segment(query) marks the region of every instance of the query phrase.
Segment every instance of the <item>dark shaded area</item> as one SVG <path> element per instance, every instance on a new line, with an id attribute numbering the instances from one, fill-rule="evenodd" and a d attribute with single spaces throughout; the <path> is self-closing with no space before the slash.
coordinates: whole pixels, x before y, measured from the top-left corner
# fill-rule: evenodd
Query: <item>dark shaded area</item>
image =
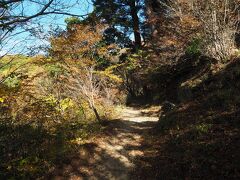
<path id="1" fill-rule="evenodd" d="M 73 139 L 79 137 L 84 138 L 88 132 L 92 135 L 100 130 L 100 125 L 90 124 L 56 124 L 54 129 L 47 129 L 42 126 L 38 126 L 31 124 L 25 124 L 18 125 L 1 120 L 0 123 L 0 179 L 35 179 L 41 177 L 57 165 L 61 164 L 65 161 L 65 157 L 70 154 L 75 152 L 79 145 L 68 143 Z"/>
<path id="2" fill-rule="evenodd" d="M 239 79 L 240 75 L 240 61 L 237 59 L 232 62 L 224 69 L 218 73 L 211 76 L 195 88 L 192 99 L 180 103 L 176 109 L 165 114 L 165 116 L 161 116 L 157 127 L 152 132 L 152 136 L 145 139 L 145 143 L 152 146 L 145 151 L 144 157 L 139 158 L 137 170 L 133 177 L 136 176 L 140 179 L 161 179 L 240 179 L 240 173 L 240 108 L 239 110 L 240 98 L 239 93 L 240 83 Z"/>
<path id="3" fill-rule="evenodd" d="M 140 91 L 134 96 L 129 94 L 127 101 L 127 105 L 138 104 L 141 106 L 147 104 L 158 104 L 163 102 L 167 100 L 171 102 L 178 103 L 185 99 L 191 99 L 193 93 L 197 90 L 193 89 L 185 88 L 181 87 L 182 83 L 190 79 L 194 80 L 199 78 L 205 75 L 210 75 L 211 65 L 212 64 L 216 63 L 216 60 L 207 57 L 199 54 L 193 55 L 186 54 L 178 58 L 177 62 L 172 64 L 164 65 L 158 67 L 144 77 L 143 80 L 135 80 L 138 87 L 137 91 Z"/>
<path id="4" fill-rule="evenodd" d="M 48 164 L 49 160 L 46 154 L 49 150 L 50 140 L 55 140 L 53 136 L 52 136 L 47 132 L 40 128 L 35 128 L 28 125 L 15 126 L 10 124 L 6 124 L 1 121 L 0 128 L 0 163 L 1 161 L 0 168 L 0 179 L 8 179 L 12 178 L 16 179 L 23 178 L 21 179 L 32 177 L 32 178 L 37 176 L 47 169 Z M 55 159 L 51 159 L 52 162 Z"/>
<path id="5" fill-rule="evenodd" d="M 236 35 L 236 40 L 235 38 L 236 42 L 236 45 L 239 49 L 240 45 L 240 33 L 239 33 L 237 34 Z"/>
<path id="6" fill-rule="evenodd" d="M 150 148 L 154 151 L 147 150 L 144 157 L 139 159 L 139 166 L 135 169 L 139 169 L 135 175 L 139 177 L 139 179 L 145 179 L 151 175 L 151 179 L 216 179 L 239 179 L 240 175 L 240 162 L 239 164 L 240 157 L 239 152 L 240 134 L 239 127 L 234 126 L 239 123 L 239 112 L 235 112 L 231 114 L 218 116 L 211 121 L 203 121 L 192 115 L 193 112 L 184 112 L 187 113 L 180 118 L 178 113 L 175 118 L 171 116 L 167 118 L 173 118 L 171 123 L 161 124 L 162 128 L 157 130 L 159 135 L 154 134 L 155 138 L 149 142 L 153 146 Z M 152 153 L 157 150 L 157 153 Z"/>

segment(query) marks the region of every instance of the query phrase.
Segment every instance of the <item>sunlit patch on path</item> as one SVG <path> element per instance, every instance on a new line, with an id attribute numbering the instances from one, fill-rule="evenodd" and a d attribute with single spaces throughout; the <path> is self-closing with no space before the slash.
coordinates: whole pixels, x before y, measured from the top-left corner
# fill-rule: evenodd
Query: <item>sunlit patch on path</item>
<path id="1" fill-rule="evenodd" d="M 158 117 L 156 116 L 151 117 L 149 112 L 145 110 L 130 108 L 125 108 L 118 119 L 112 121 L 107 129 L 105 134 L 100 137 L 98 137 L 91 141 L 80 149 L 78 154 L 73 156 L 74 157 L 69 158 L 69 162 L 60 167 L 53 171 L 50 178 L 53 179 L 116 179 L 123 180 L 130 179 L 130 173 L 135 167 L 135 159 L 144 155 L 143 148 L 143 135 L 148 132 L 150 128 L 154 126 L 158 120 Z"/>

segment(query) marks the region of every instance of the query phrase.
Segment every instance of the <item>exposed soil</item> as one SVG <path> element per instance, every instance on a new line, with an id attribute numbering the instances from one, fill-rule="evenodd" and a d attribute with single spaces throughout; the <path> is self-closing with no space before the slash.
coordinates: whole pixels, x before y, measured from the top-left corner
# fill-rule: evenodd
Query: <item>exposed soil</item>
<path id="1" fill-rule="evenodd" d="M 53 171 L 49 178 L 52 179 L 112 179 L 122 180 L 133 179 L 133 172 L 136 167 L 136 159 L 143 157 L 145 145 L 143 143 L 144 136 L 155 126 L 158 120 L 158 108 L 150 109 L 140 109 L 132 108 L 128 107 L 123 110 L 119 118 L 115 120 L 111 121 L 106 130 L 102 135 L 91 140 L 80 149 L 79 153 L 67 159 L 65 163 Z"/>

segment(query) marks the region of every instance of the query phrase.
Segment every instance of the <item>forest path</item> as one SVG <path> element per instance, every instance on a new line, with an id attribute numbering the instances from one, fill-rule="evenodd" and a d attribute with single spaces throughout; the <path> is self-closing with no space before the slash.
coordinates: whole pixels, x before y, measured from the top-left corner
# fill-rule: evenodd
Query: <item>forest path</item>
<path id="1" fill-rule="evenodd" d="M 129 107 L 125 107 L 121 112 L 118 119 L 112 120 L 108 126 L 105 132 L 101 137 L 97 137 L 92 140 L 88 143 L 84 145 L 77 156 L 71 158 L 70 162 L 57 171 L 57 175 L 56 172 L 53 179 L 106 179 L 121 180 L 134 179 L 134 177 L 131 177 L 131 173 L 134 169 L 136 165 L 135 162 L 136 158 L 144 156 L 144 143 L 144 137 L 149 131 L 158 121 L 158 113 L 159 109 L 155 108 L 151 109 L 140 109 Z"/>

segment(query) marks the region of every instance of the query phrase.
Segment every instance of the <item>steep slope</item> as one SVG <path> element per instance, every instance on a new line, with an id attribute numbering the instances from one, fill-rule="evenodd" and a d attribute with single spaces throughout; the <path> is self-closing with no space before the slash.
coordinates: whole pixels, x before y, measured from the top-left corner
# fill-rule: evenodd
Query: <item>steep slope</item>
<path id="1" fill-rule="evenodd" d="M 240 96 L 239 92 L 240 86 L 240 61 L 236 60 L 228 64 L 223 70 L 216 73 L 204 80 L 196 86 L 191 100 L 186 100 L 178 105 L 175 109 L 161 116 L 158 125 L 153 134 L 146 142 L 150 145 L 149 149 L 145 151 L 144 157 L 139 160 L 139 168 L 138 175 L 140 179 L 144 179 L 151 177 L 150 179 L 240 179 L 240 111 L 239 107 L 240 103 Z M 150 164 L 144 167 L 143 164 Z"/>

